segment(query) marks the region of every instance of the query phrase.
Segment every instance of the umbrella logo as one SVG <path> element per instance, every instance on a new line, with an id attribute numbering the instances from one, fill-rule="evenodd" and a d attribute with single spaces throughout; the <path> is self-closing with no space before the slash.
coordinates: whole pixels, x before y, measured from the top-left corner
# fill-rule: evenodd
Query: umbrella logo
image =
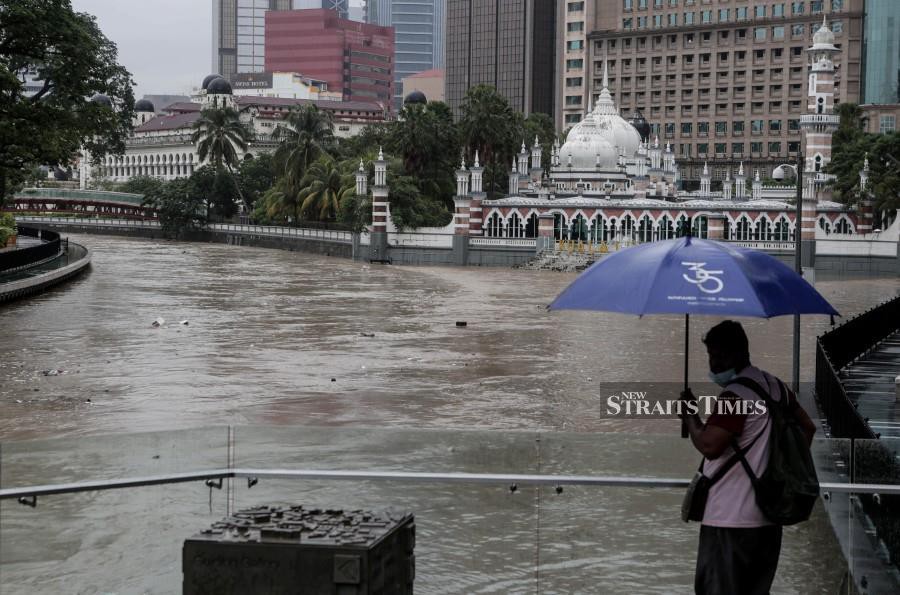
<path id="1" fill-rule="evenodd" d="M 682 262 L 681 264 L 688 267 L 688 270 L 694 273 L 695 277 L 690 277 L 686 274 L 682 275 L 685 280 L 693 284 L 697 285 L 700 290 L 705 293 L 712 294 L 718 293 L 724 288 L 724 284 L 722 280 L 715 276 L 723 273 L 723 270 L 704 270 L 705 262 Z M 712 286 L 708 285 L 712 282 Z"/>

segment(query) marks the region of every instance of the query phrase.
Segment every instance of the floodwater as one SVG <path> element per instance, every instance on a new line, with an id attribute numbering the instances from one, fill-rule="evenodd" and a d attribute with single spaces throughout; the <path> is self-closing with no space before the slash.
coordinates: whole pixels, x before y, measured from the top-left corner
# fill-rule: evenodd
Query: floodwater
<path id="1" fill-rule="evenodd" d="M 72 235 L 93 251 L 93 269 L 73 282 L 35 298 L 0 307 L 0 476 L 4 487 L 226 467 L 313 468 L 530 473 L 577 473 L 688 477 L 698 460 L 672 420 L 611 418 L 597 405 L 611 384 L 680 382 L 683 372 L 684 320 L 675 316 L 633 317 L 602 313 L 548 313 L 544 307 L 575 275 L 502 269 L 391 267 L 282 251 L 230 246 Z M 265 481 L 250 490 L 239 484 L 220 492 L 193 484 L 46 498 L 34 510 L 4 501 L 0 516 L 0 590 L 4 593 L 166 593 L 180 590 L 180 541 L 224 515 L 226 507 L 278 502 L 379 508 L 395 504 L 417 514 L 416 591 L 424 593 L 489 592 L 690 592 L 697 528 L 678 521 L 679 492 L 659 489 L 509 489 L 491 486 Z M 812 521 L 787 531 L 778 593 L 836 592 L 846 568 L 822 511 Z M 746 321 L 754 363 L 789 380 L 792 321 L 788 318 Z M 844 314 L 850 316 L 899 293 L 897 279 L 822 281 L 816 287 Z M 812 379 L 814 336 L 829 328 L 827 318 L 808 317 L 803 320 L 803 377 Z M 699 338 L 715 319 L 691 320 L 691 379 L 706 378 L 705 357 Z"/>

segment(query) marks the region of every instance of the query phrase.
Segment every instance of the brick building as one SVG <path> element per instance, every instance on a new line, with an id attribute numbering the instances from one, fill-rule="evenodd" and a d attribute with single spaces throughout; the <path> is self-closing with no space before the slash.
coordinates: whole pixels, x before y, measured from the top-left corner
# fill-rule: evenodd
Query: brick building
<path id="1" fill-rule="evenodd" d="M 392 28 L 366 24 L 342 19 L 332 10 L 313 9 L 309 10 L 271 11 L 265 14 L 265 71 L 296 72 L 327 83 L 329 91 L 342 93 L 344 101 L 377 103 L 390 108 L 394 84 L 394 32 Z"/>

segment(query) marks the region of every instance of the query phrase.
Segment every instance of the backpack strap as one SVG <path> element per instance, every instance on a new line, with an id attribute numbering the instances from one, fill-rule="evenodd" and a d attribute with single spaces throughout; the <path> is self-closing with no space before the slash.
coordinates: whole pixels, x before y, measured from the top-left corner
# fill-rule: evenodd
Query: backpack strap
<path id="1" fill-rule="evenodd" d="M 767 406 L 771 410 L 772 406 L 785 405 L 785 401 L 789 398 L 783 384 L 778 379 L 782 400 L 779 402 L 775 402 L 766 390 L 758 383 L 750 378 L 743 377 L 739 377 L 732 380 L 732 383 L 741 385 L 751 390 L 759 396 L 763 398 Z M 745 456 L 756 441 L 765 431 L 772 418 L 768 418 L 764 426 L 746 449 L 742 450 L 737 447 L 737 442 L 736 438 L 731 439 L 737 456 L 750 479 L 755 491 L 758 479 L 747 461 Z"/>
<path id="2" fill-rule="evenodd" d="M 762 434 L 762 431 L 756 435 L 748 446 L 744 449 L 740 448 L 735 437 L 732 437 L 732 447 L 735 453 L 710 479 L 709 488 L 714 485 L 739 461 L 745 464 L 745 468 L 747 468 L 745 454 L 748 453 Z M 705 458 L 701 460 L 699 471 L 702 473 Z"/>

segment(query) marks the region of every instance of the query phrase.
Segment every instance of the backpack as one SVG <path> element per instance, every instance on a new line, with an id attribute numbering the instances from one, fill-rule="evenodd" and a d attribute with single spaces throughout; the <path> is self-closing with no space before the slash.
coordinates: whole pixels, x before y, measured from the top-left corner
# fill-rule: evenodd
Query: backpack
<path id="1" fill-rule="evenodd" d="M 790 395 L 782 381 L 776 378 L 783 398 L 779 401 L 774 401 L 765 389 L 752 379 L 740 377 L 731 382 L 747 387 L 765 400 L 771 426 L 769 440 L 769 459 L 765 471 L 757 478 L 740 449 L 735 450 L 753 485 L 756 503 L 768 520 L 778 525 L 791 525 L 807 520 L 819 495 L 819 485 L 810 449 L 797 419 L 789 407 Z"/>

